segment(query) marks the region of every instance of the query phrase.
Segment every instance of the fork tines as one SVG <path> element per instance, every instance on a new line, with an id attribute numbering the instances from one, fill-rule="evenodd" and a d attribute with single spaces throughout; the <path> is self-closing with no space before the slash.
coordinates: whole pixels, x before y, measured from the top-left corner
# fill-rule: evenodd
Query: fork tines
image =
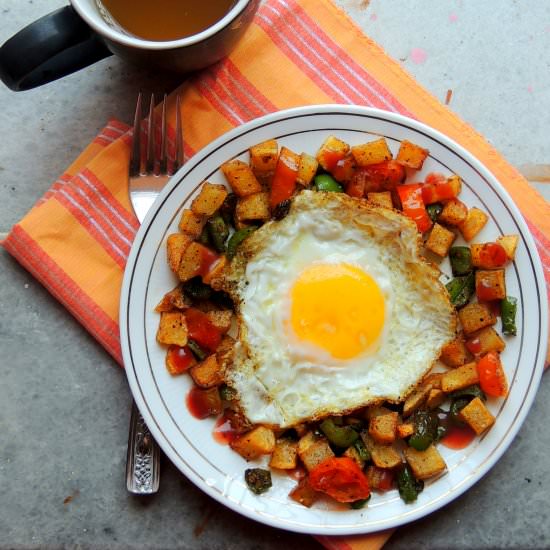
<path id="1" fill-rule="evenodd" d="M 160 122 L 158 114 L 155 110 L 155 95 L 151 94 L 148 113 L 144 128 L 142 123 L 143 119 L 143 94 L 139 91 L 135 112 L 133 128 L 133 136 L 129 169 L 129 177 L 136 177 L 140 175 L 172 175 L 183 165 L 183 142 L 179 93 L 176 99 L 176 106 L 175 151 L 173 161 L 169 160 L 168 153 L 167 95 L 164 94 L 160 110 Z M 160 123 L 160 142 L 157 146 L 158 127 Z"/>

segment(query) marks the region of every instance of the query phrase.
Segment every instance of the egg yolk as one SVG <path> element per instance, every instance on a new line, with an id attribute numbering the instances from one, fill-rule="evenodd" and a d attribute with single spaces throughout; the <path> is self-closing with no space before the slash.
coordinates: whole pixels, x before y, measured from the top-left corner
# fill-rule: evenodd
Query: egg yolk
<path id="1" fill-rule="evenodd" d="M 359 268 L 349 264 L 321 264 L 312 265 L 303 270 L 296 280 L 291 290 L 291 312 L 290 323 L 294 332 L 299 339 L 313 344 L 329 352 L 334 358 L 347 359 L 354 357 L 368 350 L 378 339 L 384 326 L 385 310 L 384 296 L 375 280 Z"/>

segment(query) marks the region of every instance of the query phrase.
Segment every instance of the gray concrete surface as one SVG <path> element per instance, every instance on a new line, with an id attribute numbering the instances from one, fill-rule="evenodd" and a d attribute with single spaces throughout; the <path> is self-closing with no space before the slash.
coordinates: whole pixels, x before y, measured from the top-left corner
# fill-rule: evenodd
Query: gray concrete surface
<path id="1" fill-rule="evenodd" d="M 0 251 L 0 548 L 133 548 L 232 549 L 319 548 L 313 539 L 264 527 L 230 512 L 193 487 L 167 460 L 163 462 L 160 494 L 146 500 L 126 494 L 124 472 L 130 397 L 124 374 L 64 309 L 5 252 Z M 388 2 L 381 0 L 337 0 L 362 27 L 439 99 L 444 100 L 448 89 L 453 89 L 450 107 L 479 130 L 516 166 L 550 164 L 549 116 L 550 94 L 550 4 L 546 2 L 435 0 Z M 39 89 L 17 94 L 0 87 L 0 232 L 5 232 L 26 212 L 110 117 L 130 121 L 136 88 L 160 92 L 172 89 L 179 79 L 132 68 L 111 57 L 89 69 Z M 535 404 L 518 436 L 499 463 L 474 488 L 437 513 L 399 530 L 385 547 L 392 550 L 424 548 L 467 549 L 550 548 L 550 466 L 547 455 L 550 444 L 550 387 L 544 379 Z M 0 43 L 36 17 L 64 4 L 63 0 L 1 0 Z M 549 198 L 545 183 L 532 183 Z"/>

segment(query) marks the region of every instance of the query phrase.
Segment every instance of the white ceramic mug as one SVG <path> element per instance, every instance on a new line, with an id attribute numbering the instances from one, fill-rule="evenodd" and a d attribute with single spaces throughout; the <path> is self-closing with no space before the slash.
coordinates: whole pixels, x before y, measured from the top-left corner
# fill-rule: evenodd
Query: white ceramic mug
<path id="1" fill-rule="evenodd" d="M 71 0 L 71 5 L 60 9 L 30 24 L 4 43 L 0 50 L 0 78 L 12 90 L 27 90 L 57 79 L 90 65 L 114 53 L 129 61 L 147 66 L 175 72 L 188 72 L 208 66 L 227 55 L 234 47 L 248 26 L 259 5 L 259 0 L 238 0 L 224 17 L 205 30 L 197 34 L 176 40 L 166 41 L 153 41 L 138 38 L 107 22 L 107 18 L 103 17 L 95 0 Z"/>

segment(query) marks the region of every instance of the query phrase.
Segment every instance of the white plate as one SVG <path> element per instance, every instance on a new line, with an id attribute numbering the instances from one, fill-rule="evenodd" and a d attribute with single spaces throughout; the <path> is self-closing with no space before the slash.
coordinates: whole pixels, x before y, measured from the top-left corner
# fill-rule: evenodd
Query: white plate
<path id="1" fill-rule="evenodd" d="M 493 175 L 465 150 L 435 130 L 405 117 L 369 108 L 327 105 L 300 108 L 276 113 L 253 121 L 235 129 L 218 139 L 192 158 L 171 180 L 153 206 L 135 239 L 127 265 L 122 290 L 120 316 L 122 349 L 127 375 L 134 398 L 149 428 L 168 457 L 196 485 L 221 503 L 246 516 L 273 526 L 300 532 L 331 535 L 373 532 L 416 520 L 443 506 L 469 488 L 489 470 L 504 452 L 518 431 L 533 401 L 543 368 L 547 342 L 547 313 L 546 290 L 540 261 L 527 226 L 515 205 Z M 361 510 L 316 505 L 309 510 L 287 498 L 287 494 L 295 482 L 287 476 L 274 475 L 274 487 L 262 496 L 253 495 L 244 484 L 243 472 L 250 464 L 228 448 L 215 442 L 212 436 L 213 420 L 197 420 L 188 413 L 184 400 L 191 383 L 188 376 L 170 377 L 164 365 L 165 349 L 157 344 L 155 338 L 159 317 L 153 310 L 163 295 L 177 283 L 167 265 L 165 243 L 167 235 L 176 231 L 181 210 L 186 206 L 204 180 L 225 183 L 218 167 L 230 158 L 245 155 L 249 146 L 271 138 L 296 151 L 314 153 L 328 134 L 333 134 L 353 145 L 384 135 L 395 153 L 400 141 L 405 138 L 430 150 L 420 177 L 431 171 L 460 174 L 464 183 L 461 198 L 468 206 L 477 206 L 489 214 L 490 220 L 476 240 L 480 242 L 493 240 L 501 234 L 520 234 L 520 240 L 515 261 L 506 272 L 508 294 L 518 297 L 518 335 L 507 339 L 503 360 L 511 388 L 507 399 L 489 399 L 489 407 L 497 418 L 494 426 L 463 451 L 452 451 L 439 446 L 448 466 L 447 472 L 427 485 L 414 504 L 405 505 L 395 490 L 372 498 L 367 507 Z"/>

